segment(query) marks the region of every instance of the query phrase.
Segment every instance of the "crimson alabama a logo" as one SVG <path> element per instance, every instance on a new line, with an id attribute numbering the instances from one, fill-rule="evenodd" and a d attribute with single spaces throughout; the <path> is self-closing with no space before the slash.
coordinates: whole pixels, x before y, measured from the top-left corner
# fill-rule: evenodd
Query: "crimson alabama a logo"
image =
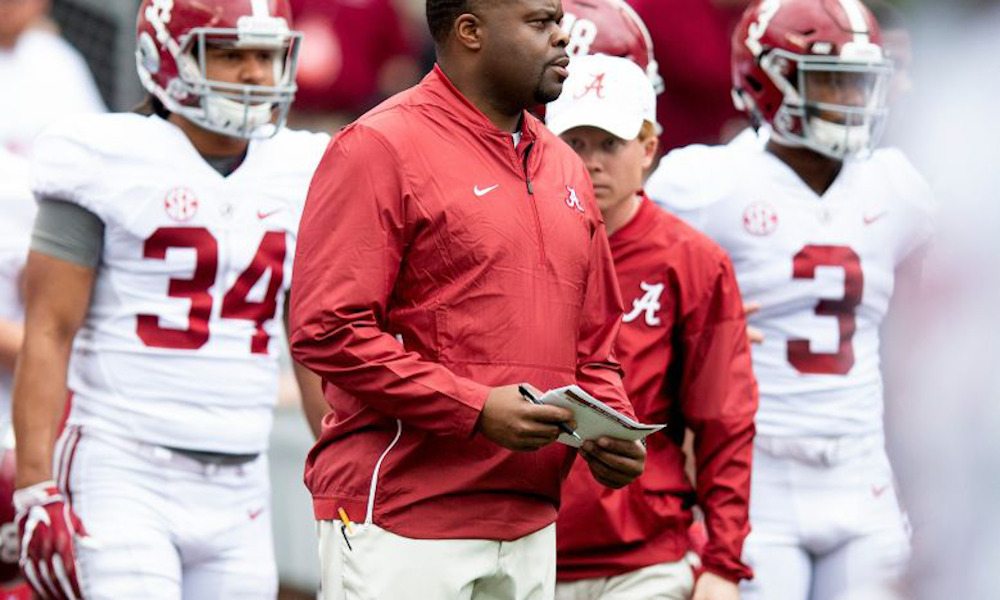
<path id="1" fill-rule="evenodd" d="M 600 73 L 592 76 L 593 78 L 591 82 L 582 90 L 575 95 L 573 99 L 580 99 L 593 92 L 599 100 L 604 98 L 604 83 L 605 73 Z"/>

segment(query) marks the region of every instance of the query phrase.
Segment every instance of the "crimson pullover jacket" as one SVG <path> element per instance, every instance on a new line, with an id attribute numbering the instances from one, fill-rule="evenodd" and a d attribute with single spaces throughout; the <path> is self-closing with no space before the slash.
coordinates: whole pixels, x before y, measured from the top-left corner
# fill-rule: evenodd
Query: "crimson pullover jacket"
<path id="1" fill-rule="evenodd" d="M 327 400 L 334 410 L 306 461 L 306 478 L 318 520 L 333 520 L 342 506 L 353 520 L 370 522 L 404 537 L 515 540 L 555 521 L 562 483 L 575 455 L 557 443 L 535 453 L 513 453 L 477 434 L 476 423 L 491 387 L 527 381 L 543 390 L 575 382 L 618 409 L 632 415 L 613 353 L 622 308 L 607 239 L 586 169 L 574 152 L 525 112 L 521 140 L 515 149 L 510 133 L 500 131 L 455 88 L 437 66 L 419 85 L 386 101 L 342 131 L 331 144 L 313 179 L 300 229 L 291 296 L 291 342 L 294 357 L 323 378 Z"/>
<path id="2" fill-rule="evenodd" d="M 731 264 L 723 250 L 708 238 L 643 198 L 637 216 L 611 236 L 610 242 L 626 311 L 616 350 L 625 370 L 625 386 L 641 422 L 668 423 L 668 429 L 647 439 L 646 473 L 626 488 L 613 491 L 596 484 L 582 460 L 575 465 L 563 489 L 564 503 L 557 523 L 558 579 L 569 580 L 613 576 L 655 564 L 679 560 L 690 548 L 687 535 L 695 499 L 705 512 L 710 541 L 702 557 L 704 568 L 733 581 L 752 575 L 740 559 L 743 542 L 749 531 L 748 516 L 752 446 L 757 398 L 741 298 Z M 686 475 L 682 444 L 685 427 L 694 430 L 697 481 L 694 491 Z"/>

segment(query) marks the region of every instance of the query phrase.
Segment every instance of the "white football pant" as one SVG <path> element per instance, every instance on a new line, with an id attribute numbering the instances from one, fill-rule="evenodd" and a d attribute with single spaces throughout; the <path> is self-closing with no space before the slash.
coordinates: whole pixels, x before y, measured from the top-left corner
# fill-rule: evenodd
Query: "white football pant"
<path id="1" fill-rule="evenodd" d="M 60 484 L 95 544 L 77 548 L 82 590 L 86 600 L 273 600 L 278 592 L 270 520 L 268 465 L 264 455 L 249 463 L 236 466 L 208 465 L 164 448 L 73 426 L 64 433 L 56 450 Z"/>
<path id="2" fill-rule="evenodd" d="M 692 564 L 686 558 L 676 562 L 659 564 L 611 577 L 586 579 L 575 581 L 558 582 L 556 589 L 556 600 L 688 600 L 693 593 L 694 579 Z"/>
<path id="3" fill-rule="evenodd" d="M 502 542 L 478 539 L 414 539 L 402 537 L 371 524 L 353 523 L 348 534 L 342 522 L 320 521 L 318 525 L 320 562 L 322 573 L 322 600 L 552 600 L 554 596 L 556 548 L 554 524 L 516 540 Z"/>
<path id="4" fill-rule="evenodd" d="M 824 438 L 787 438 L 759 437 L 755 442 L 750 509 L 751 532 L 744 545 L 744 559 L 754 570 L 755 578 L 741 585 L 741 600 L 844 600 L 895 581 L 903 572 L 909 553 L 908 527 L 896 497 L 892 473 L 880 435 L 860 437 Z"/>

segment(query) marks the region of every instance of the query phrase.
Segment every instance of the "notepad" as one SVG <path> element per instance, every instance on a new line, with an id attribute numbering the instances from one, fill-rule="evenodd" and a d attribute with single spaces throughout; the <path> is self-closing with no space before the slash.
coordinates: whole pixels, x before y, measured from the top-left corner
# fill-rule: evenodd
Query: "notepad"
<path id="1" fill-rule="evenodd" d="M 640 423 L 604 404 L 576 385 L 572 385 L 551 390 L 540 396 L 540 402 L 544 404 L 563 407 L 572 410 L 576 424 L 575 432 L 583 441 L 592 440 L 605 436 L 613 438 L 633 441 L 640 440 L 651 434 L 664 428 L 666 424 L 646 424 Z M 557 441 L 570 446 L 579 447 L 581 442 L 566 434 L 561 434 Z"/>

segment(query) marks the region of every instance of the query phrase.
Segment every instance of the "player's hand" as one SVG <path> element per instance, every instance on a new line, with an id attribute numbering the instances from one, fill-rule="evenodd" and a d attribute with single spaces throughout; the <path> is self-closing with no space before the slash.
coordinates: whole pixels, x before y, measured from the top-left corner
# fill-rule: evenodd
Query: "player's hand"
<path id="1" fill-rule="evenodd" d="M 569 423 L 573 416 L 571 411 L 560 407 L 535 405 L 525 399 L 520 393 L 517 385 L 493 388 L 481 412 L 477 427 L 478 431 L 495 443 L 514 451 L 535 451 L 555 441 L 560 434 L 559 423 Z"/>
<path id="2" fill-rule="evenodd" d="M 582 456 L 586 461 L 595 480 L 607 487 L 617 489 L 629 484 L 644 471 L 646 456 L 646 450 L 641 442 L 622 440 L 606 437 L 602 437 L 597 440 L 587 440 L 580 449 Z"/>
<path id="3" fill-rule="evenodd" d="M 17 490 L 14 494 L 14 502 L 17 512 L 16 521 L 21 542 L 19 562 L 22 573 L 39 600 L 68 600 L 82 598 L 78 577 L 78 570 L 76 558 L 76 544 L 88 538 L 83 525 L 52 480 Z"/>
<path id="4" fill-rule="evenodd" d="M 761 344 L 764 340 L 764 335 L 762 331 L 754 327 L 747 325 L 747 335 L 751 344 Z M 761 309 L 761 304 L 756 302 L 744 304 L 744 309 L 745 317 L 748 317 Z"/>
<path id="5" fill-rule="evenodd" d="M 705 571 L 699 576 L 694 589 L 692 600 L 739 600 L 740 597 L 738 584 L 737 584 L 711 572 Z"/>

